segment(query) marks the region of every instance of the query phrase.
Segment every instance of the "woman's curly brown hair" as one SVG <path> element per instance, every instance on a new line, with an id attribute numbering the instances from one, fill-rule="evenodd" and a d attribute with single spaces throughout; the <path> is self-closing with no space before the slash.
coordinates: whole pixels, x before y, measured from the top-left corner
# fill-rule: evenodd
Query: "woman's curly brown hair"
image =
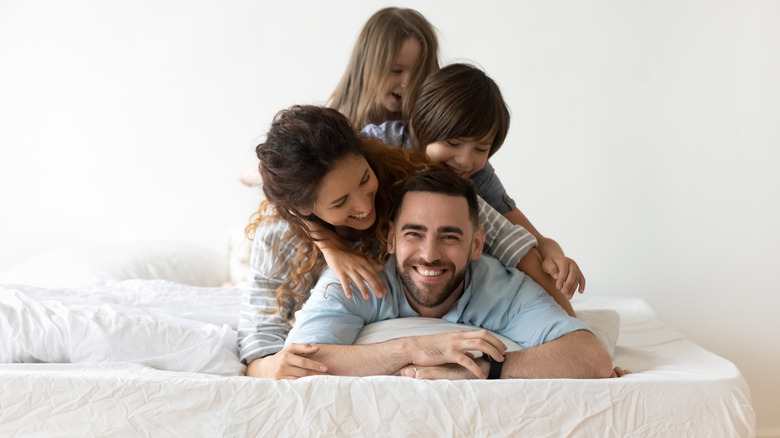
<path id="1" fill-rule="evenodd" d="M 245 230 L 250 240 L 258 226 L 264 221 L 285 220 L 290 226 L 292 232 L 283 239 L 302 238 L 305 243 L 298 249 L 291 262 L 292 268 L 289 279 L 277 289 L 277 311 L 281 309 L 285 320 L 290 324 L 295 311 L 301 307 L 325 265 L 324 259 L 316 245 L 308 224 L 315 224 L 334 231 L 333 226 L 312 215 L 302 214 L 313 207 L 321 179 L 343 159 L 350 156 L 363 156 L 376 175 L 379 184 L 375 198 L 376 222 L 368 230 L 358 231 L 357 250 L 382 263 L 388 257 L 385 250 L 388 228 L 394 208 L 392 193 L 393 185 L 427 166 L 424 158 L 399 148 L 390 147 L 378 140 L 365 137 L 356 133 L 345 116 L 333 109 L 316 106 L 294 106 L 277 114 L 273 121 L 265 142 L 257 146 L 256 152 L 260 162 L 259 168 L 263 182 L 262 187 L 266 198 Z M 285 265 L 277 245 L 273 250 L 280 268 Z"/>

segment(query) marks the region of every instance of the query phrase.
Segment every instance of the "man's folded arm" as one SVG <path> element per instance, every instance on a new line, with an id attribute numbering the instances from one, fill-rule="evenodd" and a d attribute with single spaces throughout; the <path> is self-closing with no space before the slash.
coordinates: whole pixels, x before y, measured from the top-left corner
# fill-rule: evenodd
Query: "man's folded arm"
<path id="1" fill-rule="evenodd" d="M 564 335 L 559 338 L 549 342 L 522 350 L 507 353 L 505 361 L 502 369 L 501 378 L 603 378 L 610 377 L 613 369 L 611 358 L 599 340 L 591 333 L 585 330 L 579 330 Z M 481 360 L 480 365 L 483 370 L 489 369 L 489 365 L 486 360 Z"/>

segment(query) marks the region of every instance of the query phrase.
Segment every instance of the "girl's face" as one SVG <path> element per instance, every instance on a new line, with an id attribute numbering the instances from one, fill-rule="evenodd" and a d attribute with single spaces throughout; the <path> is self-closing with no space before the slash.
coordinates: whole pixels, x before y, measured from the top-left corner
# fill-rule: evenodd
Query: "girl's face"
<path id="1" fill-rule="evenodd" d="M 420 59 L 422 48 L 420 43 L 412 38 L 408 38 L 403 44 L 398 52 L 395 56 L 390 67 L 390 71 L 385 81 L 380 97 L 381 102 L 387 111 L 393 113 L 401 112 L 403 99 L 408 85 L 413 75 L 419 67 Z"/>
<path id="2" fill-rule="evenodd" d="M 440 163 L 454 172 L 463 178 L 467 178 L 483 168 L 487 162 L 492 143 L 495 135 L 491 133 L 481 139 L 467 138 L 460 138 L 450 139 L 432 143 L 427 146 L 425 151 L 428 158 L 432 163 Z"/>
<path id="3" fill-rule="evenodd" d="M 326 174 L 320 182 L 317 196 L 310 212 L 304 212 L 304 214 L 314 214 L 324 221 L 336 227 L 347 227 L 359 230 L 365 230 L 372 226 L 376 220 L 374 201 L 378 186 L 378 180 L 365 158 L 359 155 L 351 155 L 343 158 Z"/>

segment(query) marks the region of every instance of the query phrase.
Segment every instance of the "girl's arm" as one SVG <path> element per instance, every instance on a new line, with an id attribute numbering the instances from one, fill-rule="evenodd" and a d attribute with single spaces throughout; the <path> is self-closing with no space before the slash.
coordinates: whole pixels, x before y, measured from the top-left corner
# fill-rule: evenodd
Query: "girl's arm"
<path id="1" fill-rule="evenodd" d="M 555 280 L 555 289 L 559 291 L 568 298 L 571 299 L 575 291 L 584 292 L 585 285 L 586 281 L 576 262 L 570 258 L 566 257 L 562 249 L 557 242 L 552 239 L 542 236 L 539 232 L 519 209 L 516 207 L 503 215 L 512 223 L 519 225 L 527 230 L 536 237 L 538 244 L 537 248 L 542 260 L 542 269 Z M 544 286 L 544 284 L 533 278 L 538 282 Z"/>
<path id="2" fill-rule="evenodd" d="M 350 282 L 354 283 L 360 291 L 364 299 L 370 299 L 369 287 L 378 298 L 382 298 L 387 292 L 385 284 L 377 273 L 383 266 L 346 244 L 332 231 L 324 228 L 318 224 L 308 222 L 308 226 L 311 234 L 315 239 L 315 243 L 322 253 L 328 266 L 338 278 L 348 298 L 352 298 Z"/>

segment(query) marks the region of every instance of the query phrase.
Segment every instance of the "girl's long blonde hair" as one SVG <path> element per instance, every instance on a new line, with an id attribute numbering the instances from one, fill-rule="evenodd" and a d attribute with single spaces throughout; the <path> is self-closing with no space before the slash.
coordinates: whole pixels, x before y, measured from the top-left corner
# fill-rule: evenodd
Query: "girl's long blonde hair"
<path id="1" fill-rule="evenodd" d="M 268 133 L 266 141 L 256 147 L 256 152 L 260 162 L 259 168 L 263 181 L 262 187 L 266 198 L 254 214 L 246 230 L 247 236 L 251 239 L 259 225 L 265 221 L 286 220 L 292 232 L 282 239 L 300 238 L 303 242 L 291 260 L 285 260 L 277 245 L 273 249 L 279 269 L 290 269 L 289 279 L 277 289 L 277 311 L 282 309 L 283 318 L 290 324 L 294 314 L 305 301 L 325 263 L 307 224 L 314 223 L 333 231 L 334 227 L 315 216 L 301 213 L 311 208 L 317 195 L 320 180 L 343 159 L 350 156 L 363 156 L 376 175 L 379 183 L 375 197 L 376 223 L 367 230 L 357 232 L 357 249 L 381 263 L 386 259 L 385 247 L 389 224 L 394 207 L 392 192 L 393 184 L 428 166 L 420 155 L 386 145 L 378 140 L 356 134 L 344 115 L 333 109 L 314 106 L 295 106 L 277 114 Z"/>
<path id="2" fill-rule="evenodd" d="M 435 29 L 420 13 L 412 9 L 389 7 L 380 10 L 370 17 L 359 35 L 346 71 L 329 100 L 327 106 L 337 109 L 346 115 L 352 125 L 358 130 L 370 123 L 379 124 L 387 120 L 398 119 L 406 121 L 417 96 L 419 87 L 428 75 L 439 69 L 438 56 L 438 42 Z M 380 99 L 380 93 L 389 74 L 393 60 L 406 40 L 411 38 L 420 43 L 421 47 L 420 64 L 410 81 L 402 101 L 402 109 L 400 114 L 388 113 Z"/>

